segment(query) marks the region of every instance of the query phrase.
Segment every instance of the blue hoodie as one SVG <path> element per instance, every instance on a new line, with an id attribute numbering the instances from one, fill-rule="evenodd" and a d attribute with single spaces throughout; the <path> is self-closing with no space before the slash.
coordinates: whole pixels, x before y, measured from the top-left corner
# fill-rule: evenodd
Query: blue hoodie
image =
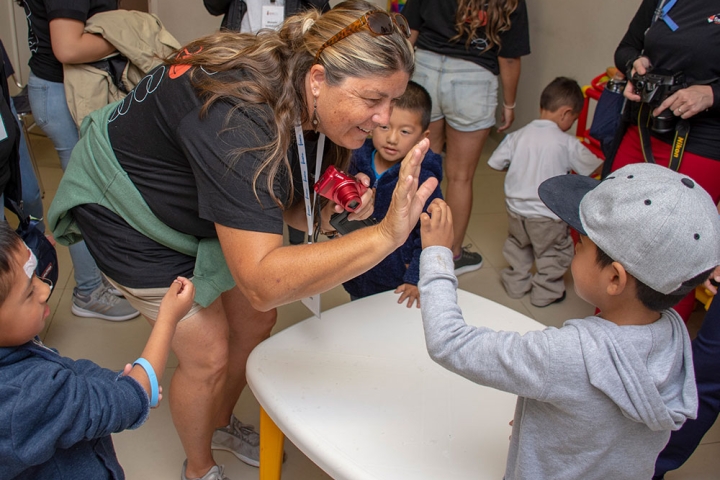
<path id="1" fill-rule="evenodd" d="M 73 360 L 61 356 L 37 340 L 17 347 L 0 347 L 0 478 L 6 480 L 17 478 L 38 480 L 125 479 L 124 473 L 116 457 L 110 434 L 139 427 L 147 418 L 149 411 L 149 398 L 140 384 L 132 378 L 101 367 L 88 360 Z"/>
<path id="2" fill-rule="evenodd" d="M 392 290 L 405 283 L 417 285 L 419 278 L 419 259 L 422 252 L 419 221 L 404 244 L 369 271 L 343 284 L 347 292 L 354 297 L 361 298 L 385 291 Z M 383 173 L 379 178 L 375 178 L 373 155 L 375 148 L 371 139 L 367 139 L 362 147 L 354 151 L 349 170 L 349 174 L 365 173 L 371 180 L 371 187 L 376 188 L 373 218 L 380 220 L 386 216 L 399 175 L 400 161 Z M 438 178 L 438 185 L 425 204 L 425 211 L 434 198 L 443 198 L 439 184 L 442 179 L 442 157 L 429 149 L 422 163 L 419 180 L 420 184 L 432 177 Z"/>

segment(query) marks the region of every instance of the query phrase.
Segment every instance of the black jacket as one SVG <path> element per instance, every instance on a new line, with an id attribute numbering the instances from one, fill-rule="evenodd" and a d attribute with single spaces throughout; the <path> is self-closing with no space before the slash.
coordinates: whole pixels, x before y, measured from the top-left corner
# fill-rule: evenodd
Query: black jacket
<path id="1" fill-rule="evenodd" d="M 18 121 L 11 109 L 8 83 L 7 78 L 12 72 L 2 42 L 0 42 L 0 96 L 0 118 L 2 122 L 2 128 L 0 128 L 0 194 L 4 193 L 6 198 L 10 198 L 19 203 L 21 196 L 21 188 L 19 162 L 19 143 L 21 139 Z"/>

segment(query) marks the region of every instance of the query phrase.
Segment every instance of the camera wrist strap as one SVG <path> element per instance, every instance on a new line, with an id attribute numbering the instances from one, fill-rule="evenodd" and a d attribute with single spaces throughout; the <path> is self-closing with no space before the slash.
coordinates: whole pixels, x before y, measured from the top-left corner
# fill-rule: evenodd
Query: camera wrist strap
<path id="1" fill-rule="evenodd" d="M 675 133 L 671 147 L 670 158 L 668 166 L 671 170 L 678 171 L 681 163 L 687 141 L 689 136 L 690 128 L 689 121 L 685 119 L 679 119 L 676 124 Z M 647 163 L 656 163 L 652 150 L 651 141 L 651 137 L 649 129 L 651 110 L 649 106 L 645 104 L 641 104 L 638 116 L 638 128 L 641 144 L 641 148 L 644 158 Z"/>
<path id="2" fill-rule="evenodd" d="M 295 124 L 296 141 L 300 164 L 303 187 L 303 192 L 307 225 L 307 233 L 308 243 L 312 243 L 314 224 L 314 207 L 316 203 L 317 193 L 313 192 L 312 201 L 310 198 L 310 192 L 305 141 L 302 128 L 300 124 Z M 325 135 L 321 133 L 318 139 L 315 166 L 315 179 L 319 178 L 322 164 L 325 140 Z"/>

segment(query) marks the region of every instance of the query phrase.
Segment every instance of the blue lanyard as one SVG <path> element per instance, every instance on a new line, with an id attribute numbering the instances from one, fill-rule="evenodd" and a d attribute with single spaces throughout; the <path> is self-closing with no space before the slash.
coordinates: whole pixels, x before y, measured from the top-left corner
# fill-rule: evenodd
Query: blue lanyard
<path id="1" fill-rule="evenodd" d="M 670 17 L 668 13 L 672 8 L 676 4 L 677 0 L 670 0 L 670 2 L 663 7 L 662 12 L 660 17 L 667 25 L 672 31 L 676 31 L 679 27 Z"/>

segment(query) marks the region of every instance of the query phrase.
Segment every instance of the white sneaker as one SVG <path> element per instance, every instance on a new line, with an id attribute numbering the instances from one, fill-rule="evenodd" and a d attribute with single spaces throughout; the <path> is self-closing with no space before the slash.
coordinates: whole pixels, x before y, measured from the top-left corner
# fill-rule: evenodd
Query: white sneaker
<path id="1" fill-rule="evenodd" d="M 103 284 L 111 294 L 116 296 L 119 297 L 124 298 L 124 294 L 118 289 L 103 275 L 102 278 L 102 282 Z"/>
<path id="2" fill-rule="evenodd" d="M 102 282 L 101 285 L 88 295 L 84 295 L 80 294 L 76 287 L 73 293 L 71 312 L 77 316 L 103 319 L 110 321 L 125 321 L 137 317 L 139 313 L 126 299 L 117 297 L 110 292 Z"/>
<path id="3" fill-rule="evenodd" d="M 204 476 L 197 479 L 188 479 L 185 474 L 187 465 L 187 459 L 183 464 L 181 475 L 181 480 L 230 480 L 228 477 L 224 476 L 224 465 L 216 465 L 209 470 Z"/>
<path id="4" fill-rule="evenodd" d="M 252 426 L 241 422 L 232 414 L 230 424 L 225 427 L 216 429 L 213 434 L 211 448 L 217 450 L 224 450 L 233 454 L 239 459 L 245 463 L 255 467 L 259 467 L 259 435 Z"/>

